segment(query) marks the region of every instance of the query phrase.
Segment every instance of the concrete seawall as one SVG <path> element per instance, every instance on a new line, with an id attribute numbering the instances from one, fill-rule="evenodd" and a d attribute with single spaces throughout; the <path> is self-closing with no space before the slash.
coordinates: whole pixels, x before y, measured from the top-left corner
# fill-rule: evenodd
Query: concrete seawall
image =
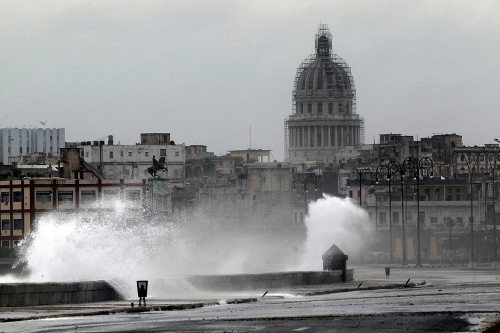
<path id="1" fill-rule="evenodd" d="M 186 279 L 196 287 L 200 289 L 211 290 L 224 290 L 229 291 L 246 290 L 250 290 L 266 288 L 283 288 L 300 285 L 316 285 L 342 283 L 343 273 L 342 269 L 337 271 L 309 271 L 287 272 L 256 274 L 215 275 L 206 275 L 190 276 Z M 353 268 L 346 270 L 346 281 L 353 281 Z"/>
<path id="2" fill-rule="evenodd" d="M 0 284 L 0 306 L 5 307 L 33 306 L 42 305 L 71 304 L 102 301 L 115 300 L 119 299 L 119 295 L 115 291 L 106 281 L 87 281 L 85 282 L 59 283 L 18 283 Z"/>
<path id="3" fill-rule="evenodd" d="M 45 305 L 70 304 L 116 300 L 120 299 L 118 292 L 105 281 L 87 281 L 83 282 L 61 283 L 16 283 L 0 284 L 0 307 L 15 307 Z M 256 274 L 210 275 L 201 275 L 185 277 L 196 288 L 203 290 L 224 291 L 236 291 L 275 288 L 284 288 L 302 285 L 316 285 L 342 283 L 343 271 L 318 271 L 284 272 Z M 353 270 L 346 270 L 346 281 L 353 281 Z"/>

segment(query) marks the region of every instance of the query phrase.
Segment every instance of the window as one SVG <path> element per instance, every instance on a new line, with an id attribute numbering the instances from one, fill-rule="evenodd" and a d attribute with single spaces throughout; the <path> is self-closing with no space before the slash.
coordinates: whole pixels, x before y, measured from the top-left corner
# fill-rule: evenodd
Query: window
<path id="1" fill-rule="evenodd" d="M 399 212 L 392 212 L 392 222 L 396 224 L 400 224 Z"/>
<path id="2" fill-rule="evenodd" d="M 174 170 L 174 175 L 177 176 L 178 174 L 178 170 Z"/>
<path id="3" fill-rule="evenodd" d="M 58 194 L 58 201 L 63 202 L 68 202 L 73 201 L 73 191 L 59 191 Z"/>
<path id="4" fill-rule="evenodd" d="M 51 202 L 51 196 L 52 192 L 50 191 L 36 191 L 36 202 Z"/>
<path id="5" fill-rule="evenodd" d="M 124 150 L 120 151 L 120 156 L 123 157 L 124 156 L 123 151 Z"/>
<path id="6" fill-rule="evenodd" d="M 461 225 L 463 222 L 462 217 L 460 216 L 456 218 L 457 224 Z"/>
<path id="7" fill-rule="evenodd" d="M 140 190 L 129 190 L 131 191 L 126 191 L 126 199 L 129 200 L 134 201 L 138 201 L 140 200 L 140 196 L 141 194 Z"/>
<path id="8" fill-rule="evenodd" d="M 110 151 L 109 156 L 111 158 L 113 158 L 113 151 Z"/>
<path id="9" fill-rule="evenodd" d="M 312 104 L 310 103 L 308 103 L 308 113 L 311 114 L 312 112 Z"/>
<path id="10" fill-rule="evenodd" d="M 318 114 L 322 114 L 322 103 L 318 103 Z"/>
<path id="11" fill-rule="evenodd" d="M 160 156 L 166 156 L 166 149 L 160 149 Z"/>
<path id="12" fill-rule="evenodd" d="M 22 196 L 21 191 L 15 191 L 17 192 L 13 192 L 13 202 L 21 202 L 22 200 Z"/>
<path id="13" fill-rule="evenodd" d="M 81 193 L 81 200 L 82 202 L 95 201 L 96 197 L 96 191 L 94 190 L 82 190 Z"/>
<path id="14" fill-rule="evenodd" d="M 22 147 L 19 147 L 19 152 L 21 155 L 23 151 Z"/>
<path id="15" fill-rule="evenodd" d="M 110 197 L 114 197 L 118 196 L 118 190 L 104 190 L 103 193 L 104 196 L 109 198 Z"/>
<path id="16" fill-rule="evenodd" d="M 177 152 L 176 150 L 175 155 L 177 157 L 180 155 L 178 150 Z"/>
<path id="17" fill-rule="evenodd" d="M 149 152 L 145 152 L 145 155 L 146 157 L 149 156 Z"/>
<path id="18" fill-rule="evenodd" d="M 329 114 L 333 114 L 333 103 L 329 103 L 328 106 L 328 112 Z"/>
<path id="19" fill-rule="evenodd" d="M 450 188 L 448 188 L 447 191 L 447 196 L 446 201 L 452 201 L 452 197 L 453 197 L 452 193 L 452 189 Z"/>
<path id="20" fill-rule="evenodd" d="M 132 156 L 132 152 L 128 152 L 128 156 L 131 157 Z"/>
<path id="21" fill-rule="evenodd" d="M 387 223 L 386 218 L 386 212 L 379 212 L 379 224 L 385 224 Z"/>
<path id="22" fill-rule="evenodd" d="M 1 203 L 5 203 L 8 204 L 9 202 L 9 192 L 2 192 L 1 195 Z"/>
<path id="23" fill-rule="evenodd" d="M 460 189 L 456 189 L 455 194 L 456 192 L 456 196 L 455 200 L 457 201 L 460 201 L 461 197 L 461 191 Z"/>
<path id="24" fill-rule="evenodd" d="M 412 212 L 407 212 L 409 211 L 405 212 L 406 220 L 407 223 L 412 223 Z"/>
<path id="25" fill-rule="evenodd" d="M 302 102 L 300 105 L 300 113 L 303 114 L 304 112 L 304 106 Z"/>
<path id="26" fill-rule="evenodd" d="M 439 189 L 435 189 L 434 194 L 434 201 L 439 201 L 440 197 L 440 189 L 438 188 Z"/>
<path id="27" fill-rule="evenodd" d="M 22 220 L 20 219 L 14 219 L 14 230 L 22 230 Z"/>
<path id="28" fill-rule="evenodd" d="M 2 240 L 1 243 L 1 247 L 4 248 L 10 248 L 10 241 L 8 241 Z"/>
<path id="29" fill-rule="evenodd" d="M 343 113 L 343 107 L 342 103 L 339 103 L 338 107 L 338 111 L 339 113 Z"/>
<path id="30" fill-rule="evenodd" d="M 426 222 L 425 213 L 425 212 L 419 212 L 419 218 L 420 224 L 421 222 L 424 226 Z"/>
<path id="31" fill-rule="evenodd" d="M 130 172 L 127 168 L 125 171 L 124 169 L 124 173 L 127 177 L 130 173 Z"/>
<path id="32" fill-rule="evenodd" d="M 1 226 L 2 230 L 10 230 L 10 220 L 8 219 L 2 219 L 1 222 Z"/>

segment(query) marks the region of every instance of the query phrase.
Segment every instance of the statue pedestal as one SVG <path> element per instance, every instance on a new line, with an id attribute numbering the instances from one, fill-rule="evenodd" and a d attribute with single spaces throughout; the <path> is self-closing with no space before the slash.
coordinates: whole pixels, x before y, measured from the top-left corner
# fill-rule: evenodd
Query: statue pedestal
<path id="1" fill-rule="evenodd" d="M 147 207 L 150 212 L 170 214 L 172 211 L 172 195 L 173 189 L 168 179 L 156 178 L 148 179 L 147 190 Z"/>

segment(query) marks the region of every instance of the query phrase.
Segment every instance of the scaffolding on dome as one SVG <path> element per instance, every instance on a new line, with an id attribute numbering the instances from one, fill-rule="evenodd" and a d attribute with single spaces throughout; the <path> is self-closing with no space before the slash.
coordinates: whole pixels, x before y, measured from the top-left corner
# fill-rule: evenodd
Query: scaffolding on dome
<path id="1" fill-rule="evenodd" d="M 352 113 L 357 115 L 356 94 L 355 84 L 351 69 L 347 62 L 337 55 L 332 53 L 332 35 L 327 24 L 320 24 L 317 32 L 315 36 L 315 48 L 318 49 L 318 42 L 320 37 L 325 36 L 328 38 L 329 44 L 329 52 L 332 62 L 343 69 L 349 78 L 350 84 L 350 89 L 353 95 L 352 102 Z M 296 114 L 296 103 L 295 98 L 298 86 L 299 79 L 303 71 L 317 59 L 317 54 L 311 54 L 301 63 L 297 69 L 294 80 L 294 84 L 292 96 L 292 114 Z M 285 129 L 284 132 L 284 154 L 286 160 L 289 156 L 289 152 L 288 150 L 289 144 L 288 119 L 285 119 L 284 124 Z M 361 121 L 360 128 L 360 144 L 364 144 L 365 140 L 365 123 L 364 118 L 360 117 Z M 343 82 L 343 78 L 341 75 L 336 77 L 336 82 Z M 333 67 L 327 68 L 327 73 L 329 70 L 333 71 Z M 333 85 L 328 87 L 328 89 L 334 89 Z"/>
<path id="2" fill-rule="evenodd" d="M 289 139 L 288 128 L 288 119 L 285 119 L 284 122 L 284 160 L 286 161 L 289 157 L 289 147 L 288 143 Z"/>
<path id="3" fill-rule="evenodd" d="M 363 117 L 361 117 L 360 130 L 360 145 L 364 145 L 365 143 L 365 122 Z"/>
<path id="4" fill-rule="evenodd" d="M 348 76 L 350 83 L 350 88 L 353 94 L 352 109 L 352 113 L 355 114 L 357 113 L 356 100 L 356 91 L 354 79 L 350 67 L 345 60 L 336 54 L 332 54 L 332 35 L 328 29 L 328 25 L 321 23 L 316 34 L 315 45 L 317 49 L 318 45 L 318 41 L 321 36 L 325 36 L 329 39 L 330 57 L 334 64 L 340 67 L 345 71 Z M 314 62 L 317 58 L 317 54 L 311 54 L 301 63 L 297 69 L 294 81 L 294 86 L 292 96 L 292 114 L 296 114 L 296 107 L 295 98 L 298 85 L 298 81 L 303 71 Z M 337 75 L 336 78 L 337 82 L 343 82 L 343 77 Z M 329 67 L 331 68 L 327 68 L 327 73 L 329 70 L 333 71 L 333 67 Z M 333 89 L 333 86 L 328 86 L 328 89 Z"/>
<path id="5" fill-rule="evenodd" d="M 324 36 L 328 38 L 329 54 L 333 53 L 332 52 L 332 36 L 331 32 L 330 32 L 327 24 L 320 24 L 318 28 L 318 30 L 315 36 L 315 48 L 317 51 L 318 47 L 318 42 L 320 37 Z"/>

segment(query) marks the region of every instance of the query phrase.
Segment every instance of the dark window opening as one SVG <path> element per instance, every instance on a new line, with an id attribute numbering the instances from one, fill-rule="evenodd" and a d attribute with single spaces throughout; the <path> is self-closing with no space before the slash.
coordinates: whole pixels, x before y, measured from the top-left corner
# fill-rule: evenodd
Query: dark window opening
<path id="1" fill-rule="evenodd" d="M 58 201 L 63 202 L 68 202 L 73 201 L 73 191 L 59 191 L 58 194 Z"/>
<path id="2" fill-rule="evenodd" d="M 7 192 L 2 192 L 1 197 L 1 202 L 4 203 L 8 204 L 9 202 L 9 193 Z"/>
<path id="3" fill-rule="evenodd" d="M 91 201 L 95 201 L 96 197 L 96 191 L 94 190 L 82 190 L 81 193 L 80 197 L 82 202 Z"/>
<path id="4" fill-rule="evenodd" d="M 2 231 L 3 230 L 10 230 L 10 220 L 6 219 L 2 219 L 1 224 Z"/>
<path id="5" fill-rule="evenodd" d="M 22 230 L 22 220 L 20 219 L 14 219 L 14 230 Z"/>
<path id="6" fill-rule="evenodd" d="M 51 202 L 51 196 L 52 192 L 50 191 L 36 191 L 36 202 Z"/>

